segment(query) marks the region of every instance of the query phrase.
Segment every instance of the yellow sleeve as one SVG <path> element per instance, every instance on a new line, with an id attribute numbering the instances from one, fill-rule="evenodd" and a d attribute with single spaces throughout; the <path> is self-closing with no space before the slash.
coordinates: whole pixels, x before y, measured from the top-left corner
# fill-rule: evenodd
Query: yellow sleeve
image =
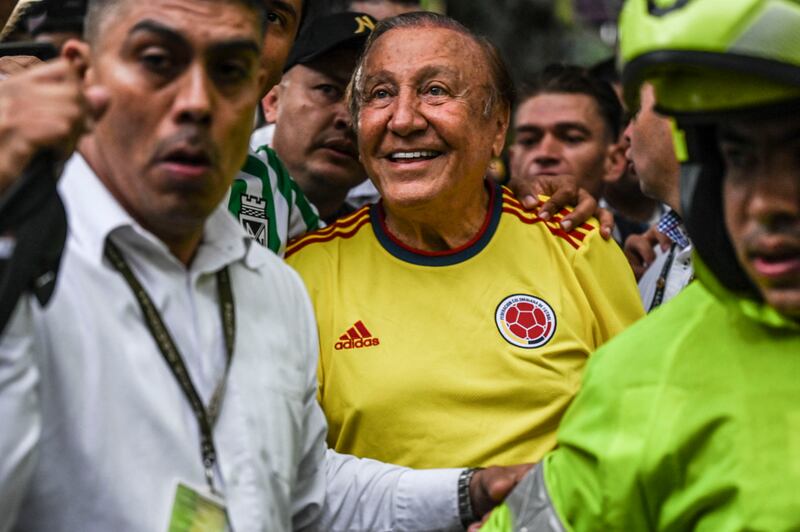
<path id="1" fill-rule="evenodd" d="M 323 339 L 329 331 L 326 327 L 330 313 L 326 311 L 330 303 L 324 296 L 325 292 L 324 287 L 330 285 L 330 266 L 331 260 L 321 247 L 314 247 L 305 249 L 286 258 L 286 263 L 298 272 L 306 287 L 313 305 L 317 326 L 317 331 L 321 348 Z M 317 376 L 318 380 L 317 393 L 317 399 L 321 404 L 324 393 L 324 368 L 326 361 L 320 356 L 317 365 Z"/>
<path id="2" fill-rule="evenodd" d="M 584 291 L 595 316 L 597 327 L 594 341 L 598 347 L 645 315 L 633 272 L 621 249 L 615 241 L 603 239 L 597 228 L 587 235 L 586 240 L 573 256 L 573 268 L 576 276 Z M 593 220 L 593 225 L 598 223 Z"/>

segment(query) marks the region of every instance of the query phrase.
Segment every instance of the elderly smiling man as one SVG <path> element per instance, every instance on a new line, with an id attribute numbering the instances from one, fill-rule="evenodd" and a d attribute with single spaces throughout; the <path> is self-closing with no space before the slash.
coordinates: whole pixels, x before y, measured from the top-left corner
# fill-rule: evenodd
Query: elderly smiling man
<path id="1" fill-rule="evenodd" d="M 506 191 L 483 180 L 487 163 L 502 149 L 509 117 L 510 84 L 505 67 L 493 47 L 451 19 L 431 13 L 413 13 L 381 22 L 374 30 L 355 74 L 351 100 L 363 163 L 384 201 L 363 209 L 325 229 L 289 244 L 289 262 L 302 274 L 311 293 L 319 323 L 321 350 L 319 370 L 320 400 L 330 424 L 329 444 L 337 450 L 418 467 L 505 464 L 535 460 L 553 446 L 557 424 L 579 385 L 586 358 L 596 348 L 643 314 L 630 268 L 616 245 L 602 239 L 595 223 L 584 224 L 569 234 L 525 209 Z"/>

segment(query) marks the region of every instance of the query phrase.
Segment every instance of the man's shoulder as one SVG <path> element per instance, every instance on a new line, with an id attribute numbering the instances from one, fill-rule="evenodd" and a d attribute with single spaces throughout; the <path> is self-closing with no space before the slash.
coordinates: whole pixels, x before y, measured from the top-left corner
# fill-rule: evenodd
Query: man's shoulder
<path id="1" fill-rule="evenodd" d="M 562 209 L 548 220 L 543 219 L 539 214 L 539 209 L 535 208 L 531 210 L 525 208 L 516 198 L 509 188 L 502 187 L 502 211 L 505 216 L 521 227 L 529 236 L 539 239 L 542 245 L 550 245 L 562 248 L 568 253 L 574 252 L 592 244 L 592 242 L 598 239 L 602 240 L 599 233 L 599 223 L 595 218 L 591 218 L 578 226 L 568 231 L 564 230 L 559 223 L 573 210 L 569 206 Z M 542 200 L 548 198 L 541 196 Z"/>
<path id="2" fill-rule="evenodd" d="M 603 345 L 592 358 L 607 359 L 604 363 L 614 367 L 609 371 L 630 371 L 630 367 L 660 367 L 670 358 L 686 356 L 690 353 L 701 353 L 714 342 L 715 336 L 728 326 L 725 317 L 727 310 L 700 282 L 694 282 L 676 297 L 658 308 Z"/>
<path id="3" fill-rule="evenodd" d="M 319 253 L 330 253 L 335 249 L 345 246 L 356 245 L 358 241 L 354 238 L 365 228 L 369 226 L 371 221 L 370 206 L 364 206 L 353 213 L 339 219 L 331 225 L 324 228 L 302 236 L 290 242 L 287 246 L 285 257 L 289 263 L 293 265 Z"/>
<path id="4" fill-rule="evenodd" d="M 288 172 L 274 150 L 268 146 L 263 146 L 255 150 L 251 148 L 248 151 L 246 159 L 241 171 L 243 173 L 259 177 L 267 175 L 271 170 L 281 175 L 289 173 Z"/>

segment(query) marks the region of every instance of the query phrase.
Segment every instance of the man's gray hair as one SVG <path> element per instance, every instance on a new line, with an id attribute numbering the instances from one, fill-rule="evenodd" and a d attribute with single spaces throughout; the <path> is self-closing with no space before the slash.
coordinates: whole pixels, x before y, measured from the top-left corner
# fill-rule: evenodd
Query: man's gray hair
<path id="1" fill-rule="evenodd" d="M 148 0 L 88 0 L 84 29 L 84 38 L 87 42 L 92 43 L 96 41 L 100 33 L 103 22 L 107 19 L 110 14 L 116 13 L 116 10 L 128 2 L 139 2 Z M 231 2 L 239 3 L 253 10 L 259 15 L 262 31 L 266 29 L 268 10 L 263 0 L 204 0 L 206 1 Z"/>
<path id="2" fill-rule="evenodd" d="M 455 31 L 471 39 L 483 52 L 490 74 L 489 94 L 484 110 L 484 116 L 488 117 L 497 106 L 509 111 L 514 101 L 514 85 L 508 69 L 497 48 L 485 37 L 476 34 L 457 21 L 447 16 L 431 12 L 411 12 L 380 21 L 370 35 L 354 71 L 348 91 L 348 103 L 354 125 L 358 123 L 359 112 L 364 99 L 363 91 L 365 82 L 363 72 L 366 61 L 376 41 L 384 34 L 395 29 L 418 28 L 441 28 Z"/>

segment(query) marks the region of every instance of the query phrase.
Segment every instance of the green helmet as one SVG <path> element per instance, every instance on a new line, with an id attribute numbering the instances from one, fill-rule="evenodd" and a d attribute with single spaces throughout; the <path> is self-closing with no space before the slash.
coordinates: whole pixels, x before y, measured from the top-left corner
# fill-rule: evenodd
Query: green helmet
<path id="1" fill-rule="evenodd" d="M 626 101 L 635 103 L 641 83 L 646 80 L 654 84 L 660 111 L 677 116 L 700 117 L 800 98 L 800 0 L 628 0 L 620 17 L 621 46 L 620 50 Z"/>
<path id="2" fill-rule="evenodd" d="M 681 172 L 681 198 L 684 222 L 697 254 L 722 284 L 732 290 L 758 297 L 752 283 L 739 265 L 724 224 L 722 201 L 722 180 L 725 168 L 717 146 L 716 125 L 720 118 L 757 113 L 763 116 L 772 109 L 797 113 L 800 108 L 800 0 L 627 0 L 620 18 L 620 56 L 625 98 L 631 109 L 637 108 L 640 87 L 645 81 L 654 84 L 658 111 L 676 118 L 680 134 L 676 136 L 676 152 L 687 154 Z"/>

